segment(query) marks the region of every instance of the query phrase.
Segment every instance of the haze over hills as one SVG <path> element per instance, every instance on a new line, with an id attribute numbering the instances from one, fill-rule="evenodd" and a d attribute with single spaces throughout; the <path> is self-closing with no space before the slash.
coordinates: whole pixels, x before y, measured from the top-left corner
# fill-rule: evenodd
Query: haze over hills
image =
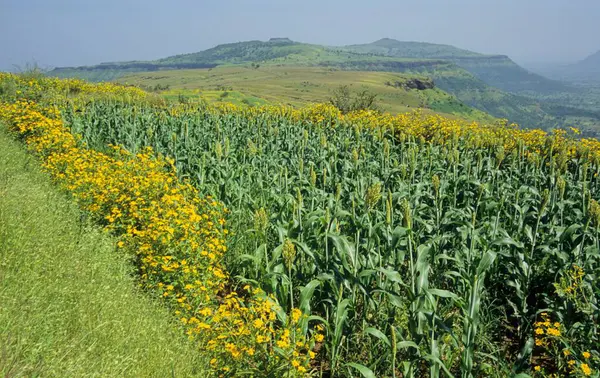
<path id="1" fill-rule="evenodd" d="M 104 63 L 94 66 L 71 68 L 57 68 L 49 73 L 61 77 L 80 77 L 92 80 L 113 80 L 138 72 L 185 69 L 206 69 L 221 66 L 248 65 L 266 67 L 284 66 L 305 67 L 329 67 L 343 70 L 393 72 L 431 77 L 437 87 L 455 96 L 460 101 L 490 114 L 495 117 L 504 118 L 527 127 L 539 127 L 548 129 L 559 126 L 600 127 L 600 109 L 587 109 L 587 113 L 581 115 L 576 102 L 565 104 L 545 102 L 544 97 L 554 98 L 567 94 L 577 93 L 578 89 L 527 71 L 504 55 L 486 55 L 446 45 L 416 42 L 403 42 L 386 38 L 368 44 L 333 47 L 295 42 L 285 38 L 273 38 L 268 41 L 248 41 L 220 45 L 200 52 L 172 56 L 152 61 L 139 61 Z"/>
<path id="2" fill-rule="evenodd" d="M 556 65 L 551 65 L 539 66 L 534 69 L 543 74 L 555 79 L 574 83 L 583 86 L 596 86 L 600 85 L 600 51 L 597 52 L 576 63 L 558 66 Z"/>
<path id="3" fill-rule="evenodd" d="M 568 89 L 567 85 L 533 73 L 518 65 L 505 55 L 487 55 L 457 48 L 453 46 L 418 42 L 403 42 L 387 38 L 369 44 L 345 46 L 344 50 L 363 53 L 370 53 L 388 56 L 415 58 L 441 59 L 449 61 L 466 70 L 487 84 L 508 92 L 533 91 L 544 93 L 555 91 L 563 91 Z"/>

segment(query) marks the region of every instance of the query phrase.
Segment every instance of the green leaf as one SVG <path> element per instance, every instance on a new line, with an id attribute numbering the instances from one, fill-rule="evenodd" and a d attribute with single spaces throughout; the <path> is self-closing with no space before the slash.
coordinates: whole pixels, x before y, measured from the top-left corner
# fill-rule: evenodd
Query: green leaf
<path id="1" fill-rule="evenodd" d="M 423 356 L 424 359 L 431 361 L 435 363 L 441 367 L 448 377 L 454 377 L 452 374 L 442 361 L 437 357 L 436 357 L 429 354 Z"/>
<path id="2" fill-rule="evenodd" d="M 350 271 L 353 271 L 347 265 L 347 261 L 350 260 L 353 269 L 356 265 L 356 258 L 353 245 L 349 242 L 347 238 L 341 235 L 329 234 L 328 236 L 333 242 L 336 249 L 346 268 Z"/>
<path id="3" fill-rule="evenodd" d="M 321 280 L 314 279 L 307 284 L 301 291 L 300 296 L 299 308 L 306 314 L 310 313 L 310 301 L 313 295 L 316 288 L 321 284 Z"/>
<path id="4" fill-rule="evenodd" d="M 513 246 L 517 248 L 524 248 L 523 243 L 517 241 L 512 238 L 507 236 L 507 237 L 500 238 L 493 241 L 491 245 L 494 246 Z"/>
<path id="5" fill-rule="evenodd" d="M 399 296 L 384 290 L 376 289 L 377 290 L 373 290 L 373 292 L 381 292 L 387 295 L 388 299 L 389 299 L 391 304 L 399 308 L 403 308 L 404 307 L 404 303 L 401 297 Z"/>
<path id="6" fill-rule="evenodd" d="M 447 290 L 439 289 L 428 289 L 427 291 L 432 295 L 445 298 L 450 298 L 454 300 L 458 300 L 459 298 L 457 295 Z"/>
<path id="7" fill-rule="evenodd" d="M 582 228 L 582 225 L 578 224 L 573 224 L 563 231 L 560 236 L 560 241 L 563 242 L 567 239 L 571 240 L 573 235 L 578 229 Z"/>
<path id="8" fill-rule="evenodd" d="M 494 263 L 495 260 L 497 255 L 495 252 L 491 251 L 488 250 L 483 256 L 477 268 L 477 275 L 481 275 L 488 270 L 490 266 Z"/>
<path id="9" fill-rule="evenodd" d="M 526 225 L 525 224 L 524 229 L 525 234 L 530 242 L 533 242 L 533 234 L 532 229 L 530 225 Z"/>
<path id="10" fill-rule="evenodd" d="M 378 268 L 377 270 L 382 273 L 386 276 L 386 278 L 395 283 L 402 284 L 403 284 L 403 281 L 399 273 L 399 272 L 390 269 L 382 268 Z"/>
<path id="11" fill-rule="evenodd" d="M 384 333 L 377 329 L 372 327 L 370 327 L 365 329 L 365 332 L 381 340 L 382 341 L 390 348 L 391 344 L 388 338 Z"/>
<path id="12" fill-rule="evenodd" d="M 418 350 L 418 346 L 415 342 L 411 341 L 401 341 L 396 344 L 397 349 L 401 349 L 414 348 Z"/>
<path id="13" fill-rule="evenodd" d="M 376 377 L 372 370 L 365 366 L 360 364 L 354 363 L 348 363 L 344 366 L 348 366 L 353 368 L 357 370 L 361 373 L 363 377 L 368 378 L 376 378 Z"/>

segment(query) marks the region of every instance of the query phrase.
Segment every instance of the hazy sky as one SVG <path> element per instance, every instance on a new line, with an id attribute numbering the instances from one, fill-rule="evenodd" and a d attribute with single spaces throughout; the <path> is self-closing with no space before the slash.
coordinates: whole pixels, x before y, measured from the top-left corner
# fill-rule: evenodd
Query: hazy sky
<path id="1" fill-rule="evenodd" d="M 155 59 L 175 54 L 199 51 L 221 43 L 285 36 L 297 41 L 331 45 L 366 43 L 385 37 L 398 39 L 450 44 L 479 52 L 506 54 L 519 62 L 561 62 L 578 60 L 600 49 L 600 1 L 596 0 L 304 0 L 210 0 L 0 0 L 0 69 L 11 69 L 13 64 L 22 65 L 35 61 L 43 67 L 84 65 L 110 61 Z"/>

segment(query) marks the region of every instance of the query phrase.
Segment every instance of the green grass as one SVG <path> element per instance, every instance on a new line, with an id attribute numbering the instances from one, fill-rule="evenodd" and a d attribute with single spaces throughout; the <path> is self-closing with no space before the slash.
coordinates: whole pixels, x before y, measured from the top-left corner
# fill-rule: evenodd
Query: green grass
<path id="1" fill-rule="evenodd" d="M 401 113 L 420 108 L 470 120 L 491 121 L 492 117 L 480 111 L 463 104 L 454 97 L 437 88 L 421 90 L 397 88 L 384 83 L 404 82 L 411 79 L 426 80 L 423 76 L 386 72 L 347 71 L 338 69 L 294 66 L 264 66 L 257 69 L 240 66 L 209 69 L 174 70 L 138 73 L 119 78 L 119 82 L 137 85 L 144 88 L 169 87 L 162 94 L 171 99 L 176 99 L 180 95 L 187 97 L 201 97 L 211 102 L 227 102 L 240 103 L 245 102 L 255 105 L 270 103 L 278 104 L 282 103 L 294 106 L 301 106 L 314 102 L 327 102 L 335 89 L 342 85 L 349 85 L 354 92 L 366 89 L 371 92 L 377 94 L 379 103 L 383 110 L 393 113 Z"/>
<path id="2" fill-rule="evenodd" d="M 182 377 L 201 375 L 206 362 L 192 344 L 187 341 L 174 324 L 166 309 L 161 307 L 145 294 L 138 292 L 132 274 L 132 266 L 115 247 L 114 240 L 100 229 L 88 225 L 74 205 L 63 194 L 53 187 L 47 176 L 38 169 L 38 161 L 27 154 L 19 143 L 12 140 L 0 126 L 0 376 L 9 377 L 169 377 L 173 376 Z"/>

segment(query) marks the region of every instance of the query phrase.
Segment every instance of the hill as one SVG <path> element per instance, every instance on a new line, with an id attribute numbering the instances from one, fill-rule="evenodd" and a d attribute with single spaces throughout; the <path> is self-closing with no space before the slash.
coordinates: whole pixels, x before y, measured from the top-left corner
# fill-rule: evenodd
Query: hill
<path id="1" fill-rule="evenodd" d="M 562 91 L 567 89 L 567 85 L 546 78 L 528 71 L 518 65 L 505 55 L 486 55 L 457 48 L 453 46 L 418 42 L 405 42 L 386 38 L 367 44 L 346 46 L 342 48 L 347 51 L 397 57 L 437 59 L 449 61 L 466 70 L 487 84 L 507 92 L 535 91 L 541 93 L 546 93 L 552 91 Z"/>
<path id="2" fill-rule="evenodd" d="M 255 67 L 324 67 L 352 71 L 369 71 L 390 72 L 426 76 L 432 79 L 438 88 L 451 94 L 461 102 L 497 117 L 529 127 L 549 128 L 568 125 L 573 116 L 565 117 L 553 113 L 553 106 L 545 107 L 542 98 L 527 97 L 519 94 L 533 93 L 540 96 L 550 93 L 564 93 L 569 91 L 568 86 L 531 73 L 517 65 L 505 56 L 484 55 L 450 46 L 415 42 L 402 42 L 390 39 L 383 39 L 370 44 L 332 47 L 295 42 L 285 38 L 277 38 L 267 41 L 252 41 L 224 44 L 200 52 L 178 55 L 148 62 L 140 61 L 105 63 L 92 67 L 58 68 L 50 73 L 59 77 L 79 77 L 94 81 L 105 80 L 114 80 L 139 72 L 150 72 L 186 69 L 204 69 L 243 65 Z M 586 122 L 591 127 L 600 126 L 600 122 Z M 259 98 L 263 97 L 261 93 L 253 92 Z M 576 107 L 572 113 L 578 114 Z"/>
<path id="3" fill-rule="evenodd" d="M 51 75 L 59 77 L 78 77 L 94 81 L 111 80 L 135 72 L 144 72 L 161 70 L 211 68 L 218 66 L 225 66 L 255 63 L 275 65 L 348 66 L 348 62 L 357 62 L 361 64 L 380 62 L 406 66 L 417 66 L 437 63 L 428 59 L 400 59 L 392 57 L 370 56 L 365 54 L 322 46 L 290 41 L 289 39 L 274 38 L 268 41 L 250 41 L 224 44 L 202 51 L 194 53 L 177 55 L 153 61 L 138 61 L 102 63 L 95 66 L 73 67 L 60 67 L 50 71 Z"/>
<path id="4" fill-rule="evenodd" d="M 301 106 L 313 102 L 327 102 L 336 88 L 346 84 L 354 92 L 365 90 L 377 95 L 379 107 L 390 113 L 401 113 L 419 108 L 467 119 L 487 122 L 494 120 L 488 114 L 464 104 L 455 97 L 436 87 L 431 79 L 424 76 L 385 72 L 346 71 L 332 68 L 267 65 L 259 68 L 242 66 L 219 67 L 212 69 L 172 70 L 166 71 L 137 73 L 117 79 L 118 82 L 135 85 L 147 90 L 156 91 L 169 98 L 201 97 L 214 102 L 228 102 L 261 105 L 267 103 L 282 103 L 294 106 Z"/>
<path id="5" fill-rule="evenodd" d="M 537 67 L 539 72 L 555 79 L 574 83 L 579 85 L 588 87 L 593 86 L 600 86 L 600 51 L 599 51 L 576 63 L 559 66 L 543 66 Z"/>

